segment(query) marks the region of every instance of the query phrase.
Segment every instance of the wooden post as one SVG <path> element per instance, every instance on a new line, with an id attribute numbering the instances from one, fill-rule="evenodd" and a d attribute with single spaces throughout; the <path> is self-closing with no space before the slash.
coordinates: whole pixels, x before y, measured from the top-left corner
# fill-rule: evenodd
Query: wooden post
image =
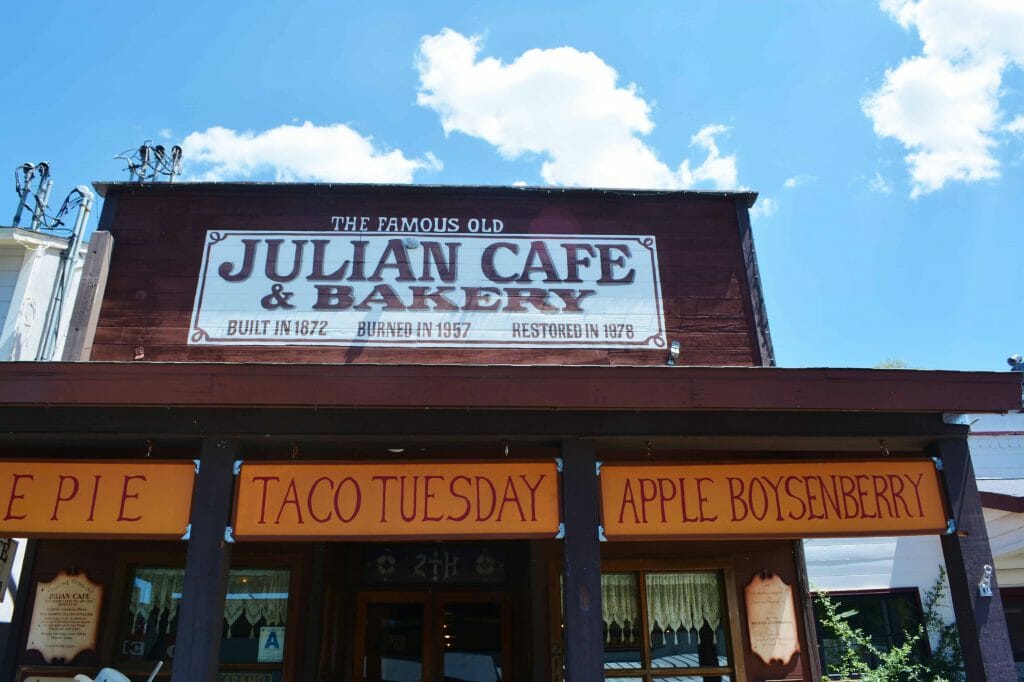
<path id="1" fill-rule="evenodd" d="M 91 236 L 81 275 L 62 355 L 62 361 L 83 361 L 89 359 L 105 288 L 113 244 L 113 240 L 110 232 L 96 231 Z"/>
<path id="2" fill-rule="evenodd" d="M 597 682 L 603 679 L 603 653 L 600 554 L 598 503 L 600 499 L 599 479 L 596 470 L 595 448 L 592 444 L 581 441 L 563 441 L 561 447 L 563 463 L 562 487 L 565 533 L 563 549 L 564 605 L 564 630 L 566 677 L 568 682 Z"/>
<path id="3" fill-rule="evenodd" d="M 1017 679 L 1003 607 L 997 586 L 998 573 L 992 576 L 992 597 L 980 597 L 979 586 L 985 565 L 994 565 L 978 491 L 966 439 L 940 442 L 936 448 L 943 464 L 943 474 L 951 512 L 956 523 L 956 533 L 942 536 L 941 542 L 960 639 L 968 682 L 976 682 Z"/>
<path id="4" fill-rule="evenodd" d="M 816 622 L 807 569 L 803 540 L 792 540 L 794 561 L 796 568 L 799 612 L 798 617 L 802 621 L 808 644 L 807 649 L 804 653 L 806 660 L 805 669 L 809 671 L 811 680 L 819 680 L 823 678 L 820 654 L 817 645 L 817 637 Z"/>
<path id="5" fill-rule="evenodd" d="M 191 533 L 188 547 L 171 682 L 214 682 L 217 677 L 231 548 L 224 535 L 230 512 L 233 489 L 233 465 L 238 453 L 238 443 L 216 439 L 205 439 L 202 445 L 199 473 L 196 482 L 191 515 Z"/>

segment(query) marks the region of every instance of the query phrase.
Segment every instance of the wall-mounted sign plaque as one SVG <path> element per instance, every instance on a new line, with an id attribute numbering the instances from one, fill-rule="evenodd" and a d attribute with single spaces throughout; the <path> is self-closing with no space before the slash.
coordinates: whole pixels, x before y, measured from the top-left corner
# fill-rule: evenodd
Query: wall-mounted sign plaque
<path id="1" fill-rule="evenodd" d="M 794 538 L 866 535 L 937 534 L 947 532 L 947 516 L 937 468 L 931 459 L 892 459 L 871 461 L 751 462 L 740 464 L 682 464 L 676 465 L 606 464 L 601 468 L 602 518 L 608 540 L 624 540 L 664 537 L 705 537 Z"/>
<path id="2" fill-rule="evenodd" d="M 16 540 L 0 538 L 0 602 L 4 599 L 6 592 L 8 582 L 13 566 L 18 544 Z"/>
<path id="3" fill-rule="evenodd" d="M 50 582 L 40 582 L 37 587 L 32 613 L 27 645 L 26 649 L 39 651 L 47 662 L 71 662 L 80 652 L 96 649 L 103 587 L 89 580 L 84 574 L 70 574 L 61 572 Z"/>
<path id="4" fill-rule="evenodd" d="M 785 666 L 800 649 L 798 633 L 792 589 L 778 575 L 756 575 L 744 589 L 751 650 L 767 664 L 777 661 Z"/>
<path id="5" fill-rule="evenodd" d="M 519 538 L 556 536 L 560 520 L 557 470 L 554 461 L 544 462 L 478 462 L 332 463 L 328 462 L 244 463 L 237 478 L 234 532 L 237 539 L 326 539 L 349 537 L 445 539 L 467 537 Z"/>
<path id="6" fill-rule="evenodd" d="M 209 231 L 207 236 L 189 336 L 189 344 L 451 347 L 504 348 L 665 348 L 666 340 L 655 240 L 652 236 L 414 234 L 309 231 L 301 232 Z"/>
<path id="7" fill-rule="evenodd" d="M 194 462 L 148 460 L 111 462 L 63 461 L 46 460 L 42 461 L 0 461 L 0 523 L 7 534 L 31 537 L 124 537 L 165 539 L 182 537 L 189 522 L 195 471 Z"/>

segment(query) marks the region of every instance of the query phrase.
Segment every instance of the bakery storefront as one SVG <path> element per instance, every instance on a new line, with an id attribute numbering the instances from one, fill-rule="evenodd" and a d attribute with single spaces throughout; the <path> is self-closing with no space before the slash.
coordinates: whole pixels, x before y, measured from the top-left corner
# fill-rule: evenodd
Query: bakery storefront
<path id="1" fill-rule="evenodd" d="M 64 363 L 7 363 L 0 382 L 0 537 L 31 537 L 3 672 L 17 681 L 54 682 L 112 667 L 133 678 L 182 682 L 595 680 L 705 682 L 821 679 L 800 539 L 811 537 L 941 534 L 970 679 L 997 679 L 1012 662 L 996 577 L 982 597 L 983 566 L 992 562 L 960 413 L 1010 410 L 1020 405 L 1020 379 L 1009 374 L 775 368 L 748 218 L 754 194 L 496 188 L 127 183 L 97 185 L 106 202 L 92 243 Z"/>

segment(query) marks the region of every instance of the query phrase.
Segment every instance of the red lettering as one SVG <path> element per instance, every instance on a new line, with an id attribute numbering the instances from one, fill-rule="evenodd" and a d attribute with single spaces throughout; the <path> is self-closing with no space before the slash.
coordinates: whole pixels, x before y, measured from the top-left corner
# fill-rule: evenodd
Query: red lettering
<path id="1" fill-rule="evenodd" d="M 546 474 L 540 474 L 535 484 L 531 487 L 526 475 L 519 475 L 528 489 L 530 494 L 531 514 L 531 521 L 537 521 L 536 510 L 536 496 L 537 490 L 546 476 Z"/>
<path id="2" fill-rule="evenodd" d="M 860 507 L 858 499 L 855 495 L 856 489 L 855 481 L 849 476 L 842 475 L 840 478 L 840 486 L 843 499 L 843 510 L 845 514 L 845 518 L 858 518 L 860 514 Z M 852 512 L 850 508 L 851 503 L 853 507 Z"/>
<path id="3" fill-rule="evenodd" d="M 381 483 L 381 510 L 380 523 L 387 523 L 387 491 L 388 483 L 393 480 L 397 480 L 398 477 L 393 475 L 385 476 L 376 475 L 378 476 L 373 476 L 371 480 L 380 481 Z"/>
<path id="4" fill-rule="evenodd" d="M 299 501 L 297 487 L 293 477 L 289 483 L 274 523 L 279 524 L 286 506 L 290 505 L 294 506 L 298 525 L 304 524 Z"/>
<path id="5" fill-rule="evenodd" d="M 667 502 L 675 499 L 677 493 L 675 486 L 671 479 L 665 478 L 658 478 L 657 481 L 660 505 L 661 517 L 662 524 L 667 522 L 666 507 Z M 685 498 L 683 504 L 683 515 L 685 521 Z M 680 479 L 680 486 L 681 488 L 683 479 Z M 668 495 L 666 491 L 666 483 L 668 487 Z"/>
<path id="6" fill-rule="evenodd" d="M 327 523 L 330 519 L 330 512 L 327 512 L 326 516 L 322 517 L 316 515 L 314 508 L 313 501 L 314 496 L 319 485 L 324 482 L 328 483 L 328 489 L 333 488 L 333 483 L 329 477 L 324 476 L 315 480 L 310 487 L 307 497 L 307 510 L 311 518 L 318 523 Z"/>
<path id="7" fill-rule="evenodd" d="M 102 475 L 97 473 L 94 477 L 94 487 L 90 507 L 89 515 L 87 519 L 88 523 L 94 521 L 94 514 L 98 497 L 98 491 L 100 482 Z"/>
<path id="8" fill-rule="evenodd" d="M 639 514 L 636 505 L 635 497 L 631 485 L 632 479 L 627 479 L 623 493 L 622 502 L 620 506 L 620 512 L 618 522 L 623 524 L 624 515 L 627 504 L 631 506 L 633 511 L 634 517 L 633 523 L 640 523 Z"/>
<path id="9" fill-rule="evenodd" d="M 58 521 L 58 510 L 61 502 L 70 501 L 77 495 L 79 488 L 79 482 L 76 477 L 68 475 L 59 475 L 59 480 L 58 489 L 50 521 Z M 67 497 L 62 496 L 64 483 L 69 480 L 72 482 L 72 489 Z"/>
<path id="10" fill-rule="evenodd" d="M 898 475 L 890 474 L 889 477 L 890 489 L 897 517 L 900 517 L 899 509 L 899 505 L 902 504 L 906 516 L 912 516 L 906 501 L 902 496 L 905 488 L 903 481 Z"/>
<path id="11" fill-rule="evenodd" d="M 519 500 L 518 493 L 514 485 L 514 480 L 510 477 L 508 477 L 497 517 L 497 521 L 501 521 L 506 504 L 513 501 L 519 512 L 521 521 L 525 521 L 525 514 Z"/>
<path id="12" fill-rule="evenodd" d="M 920 494 L 920 487 L 923 477 L 923 473 L 918 475 L 916 481 L 906 474 L 902 474 L 914 488 L 914 490 L 918 507 L 918 517 L 924 517 L 923 506 Z"/>
<path id="13" fill-rule="evenodd" d="M 749 511 L 747 504 L 743 501 L 742 496 L 744 491 L 745 485 L 742 479 L 731 477 L 727 477 L 730 492 L 732 515 L 732 521 L 743 521 L 747 516 Z M 737 502 L 743 507 L 742 516 L 738 515 L 737 510 Z"/>
<path id="14" fill-rule="evenodd" d="M 802 477 L 804 481 L 807 494 L 807 500 L 810 520 L 818 520 L 827 518 L 824 513 L 819 514 L 815 512 L 815 508 L 814 503 L 820 498 L 812 492 L 810 482 L 815 479 L 819 484 L 819 490 L 822 486 L 820 478 L 808 475 Z"/>
<path id="15" fill-rule="evenodd" d="M 657 490 L 657 483 L 652 479 L 640 478 L 638 480 L 640 487 L 641 516 L 644 524 L 648 523 L 646 504 L 652 501 L 656 498 Z"/>
<path id="16" fill-rule="evenodd" d="M 141 516 L 129 517 L 125 516 L 125 509 L 128 499 L 138 499 L 139 492 L 129 494 L 128 490 L 131 480 L 138 480 L 147 481 L 146 475 L 125 475 L 122 490 L 120 509 L 117 521 L 126 521 L 133 522 L 141 520 Z"/>
<path id="17" fill-rule="evenodd" d="M 452 496 L 462 500 L 464 504 L 464 510 L 462 514 L 458 516 L 450 514 L 447 517 L 448 520 L 457 521 L 457 522 L 465 520 L 469 516 L 471 509 L 471 503 L 469 497 L 456 491 L 455 486 L 456 482 L 461 481 L 469 485 L 471 484 L 471 479 L 463 475 L 459 475 L 452 478 L 449 484 L 449 490 Z"/>
<path id="18" fill-rule="evenodd" d="M 698 521 L 699 516 L 689 517 L 687 509 L 687 498 L 685 484 L 685 477 L 681 477 L 677 480 L 679 481 L 680 497 L 680 505 L 683 522 L 694 522 Z"/>
<path id="19" fill-rule="evenodd" d="M 17 515 L 13 513 L 13 506 L 16 500 L 25 498 L 25 494 L 17 494 L 18 485 L 22 479 L 34 480 L 34 475 L 28 474 L 12 474 L 13 482 L 8 507 L 4 519 L 5 521 L 14 519 L 19 520 L 25 519 L 27 515 Z"/>
<path id="20" fill-rule="evenodd" d="M 349 523 L 357 516 L 361 508 L 361 490 L 357 481 L 350 476 L 344 478 L 339 482 L 335 491 L 334 500 L 334 511 L 339 520 L 344 523 Z M 352 512 L 347 517 L 341 513 L 339 500 L 342 489 L 346 484 L 350 484 L 354 490 L 354 500 Z"/>
<path id="21" fill-rule="evenodd" d="M 406 496 L 406 476 L 399 476 L 400 492 L 400 514 L 404 522 L 409 522 L 414 521 L 416 516 L 418 503 L 418 490 L 419 476 L 412 476 L 412 495 Z M 407 515 L 405 510 L 407 497 L 412 497 L 412 511 Z"/>
<path id="22" fill-rule="evenodd" d="M 700 521 L 703 522 L 712 522 L 716 521 L 718 517 L 717 515 L 711 516 L 706 515 L 704 506 L 710 499 L 704 494 L 703 487 L 703 483 L 708 482 L 713 483 L 713 479 L 704 477 L 698 477 L 696 480 L 697 485 L 698 501 Z"/>
<path id="23" fill-rule="evenodd" d="M 867 507 L 865 503 L 865 497 L 870 493 L 864 487 L 864 483 L 870 478 L 868 475 L 860 474 L 855 476 L 860 507 L 862 514 L 862 518 L 878 518 L 877 507 L 876 509 L 876 513 L 869 515 L 867 512 Z"/>
<path id="24" fill-rule="evenodd" d="M 444 518 L 441 516 L 432 517 L 429 513 L 429 502 L 435 497 L 435 493 L 431 491 L 430 487 L 433 480 L 443 480 L 444 476 L 432 475 L 426 475 L 424 478 L 424 498 L 423 521 L 440 521 Z"/>
<path id="25" fill-rule="evenodd" d="M 889 517 L 893 517 L 892 507 L 889 500 L 885 498 L 885 494 L 888 490 L 888 482 L 885 476 L 876 475 L 872 476 L 874 490 L 879 517 L 883 516 L 881 508 L 883 502 L 887 509 Z"/>
<path id="26" fill-rule="evenodd" d="M 267 498 L 268 488 L 269 481 L 279 481 L 279 477 L 263 476 L 256 476 L 252 478 L 255 483 L 257 481 L 262 482 L 262 488 L 259 524 L 265 524 L 265 518 Z"/>
<path id="27" fill-rule="evenodd" d="M 497 493 L 495 488 L 491 482 L 485 477 L 475 476 L 476 490 L 476 496 L 477 508 L 476 521 L 482 521 L 490 519 L 494 513 L 497 503 Z M 490 502 L 490 506 L 486 515 L 482 514 L 483 507 L 482 494 L 481 496 L 482 487 L 481 483 L 486 483 L 489 490 Z"/>
<path id="28" fill-rule="evenodd" d="M 787 517 L 791 520 L 801 520 L 806 516 L 808 509 L 806 504 L 802 498 L 791 490 L 790 486 L 794 481 L 799 482 L 801 479 L 795 476 L 787 476 L 785 482 L 784 489 L 791 499 L 799 503 L 801 507 L 801 511 L 797 516 L 791 511 L 787 511 Z"/>
<path id="29" fill-rule="evenodd" d="M 763 520 L 767 514 L 768 508 L 769 507 L 766 488 L 760 477 L 753 477 L 750 482 L 748 488 L 748 502 L 751 514 L 759 521 Z M 760 490 L 761 502 L 761 508 L 760 513 L 756 510 L 754 493 L 755 483 Z"/>

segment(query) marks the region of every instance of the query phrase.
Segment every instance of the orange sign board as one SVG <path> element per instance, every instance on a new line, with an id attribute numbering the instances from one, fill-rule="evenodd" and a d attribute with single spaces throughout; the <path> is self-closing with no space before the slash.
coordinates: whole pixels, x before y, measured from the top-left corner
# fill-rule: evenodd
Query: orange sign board
<path id="1" fill-rule="evenodd" d="M 189 522 L 196 465 L 190 461 L 132 461 L 102 462 L 45 460 L 41 461 L 0 461 L 0 534 L 30 537 L 92 537 L 181 538 Z"/>
<path id="2" fill-rule="evenodd" d="M 604 529 L 608 540 L 679 537 L 795 538 L 864 535 L 936 534 L 947 532 L 947 516 L 937 468 L 931 459 L 891 459 L 876 461 L 855 461 L 658 465 L 604 465 L 601 470 L 602 512 Z"/>
<path id="3" fill-rule="evenodd" d="M 455 538 L 470 537 L 515 538 L 556 536 L 560 522 L 557 468 L 553 462 L 510 462 L 296 463 L 243 463 L 238 476 L 233 528 L 236 539 L 332 539 L 350 537 L 395 538 Z"/>

